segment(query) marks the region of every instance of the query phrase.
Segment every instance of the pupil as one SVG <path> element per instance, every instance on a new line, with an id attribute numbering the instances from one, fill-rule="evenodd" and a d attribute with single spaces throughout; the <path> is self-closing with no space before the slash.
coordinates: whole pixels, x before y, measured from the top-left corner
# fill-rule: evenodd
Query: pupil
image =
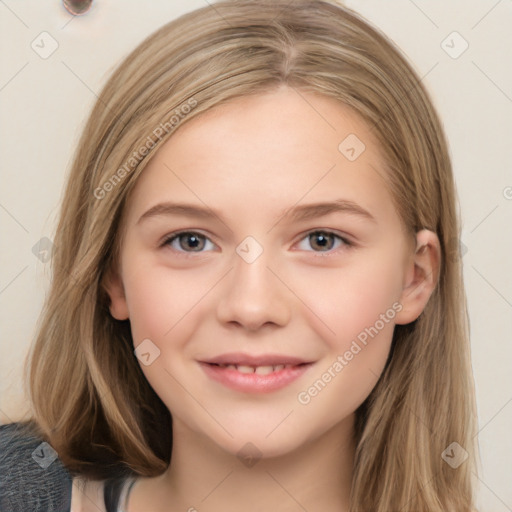
<path id="1" fill-rule="evenodd" d="M 320 233 L 315 233 L 310 236 L 313 237 L 314 243 L 313 241 L 312 246 L 316 245 L 320 248 L 329 250 L 332 246 L 333 245 L 329 243 L 329 238 L 330 238 L 332 242 L 332 238 L 331 235 L 327 235 Z"/>
<path id="2" fill-rule="evenodd" d="M 197 249 L 201 249 L 201 241 L 198 236 L 197 236 L 193 234 L 184 234 L 186 235 L 182 235 L 188 240 L 187 244 L 190 248 Z"/>

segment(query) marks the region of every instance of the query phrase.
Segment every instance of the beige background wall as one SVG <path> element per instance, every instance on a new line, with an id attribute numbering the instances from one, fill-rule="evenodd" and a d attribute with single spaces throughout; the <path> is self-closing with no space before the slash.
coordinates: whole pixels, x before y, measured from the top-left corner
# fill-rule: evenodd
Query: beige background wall
<path id="1" fill-rule="evenodd" d="M 395 40 L 413 62 L 432 93 L 445 124 L 451 147 L 463 219 L 464 267 L 471 322 L 473 365 L 475 374 L 483 467 L 479 493 L 481 510 L 488 512 L 512 511 L 512 444 L 510 434 L 512 423 L 512 273 L 511 269 L 512 237 L 512 0 L 391 0 L 353 0 L 347 2 Z M 206 0 L 169 1 L 97 0 L 88 15 L 72 18 L 57 0 L 0 1 L 1 68 L 0 75 L 2 181 L 0 191 L 0 222 L 2 246 L 0 253 L 0 376 L 0 423 L 22 418 L 26 411 L 21 378 L 22 363 L 31 341 L 48 284 L 48 269 L 43 252 L 37 258 L 32 249 L 43 237 L 52 238 L 64 178 L 83 122 L 104 81 L 120 59 L 149 33 L 182 13 L 207 4 Z"/>

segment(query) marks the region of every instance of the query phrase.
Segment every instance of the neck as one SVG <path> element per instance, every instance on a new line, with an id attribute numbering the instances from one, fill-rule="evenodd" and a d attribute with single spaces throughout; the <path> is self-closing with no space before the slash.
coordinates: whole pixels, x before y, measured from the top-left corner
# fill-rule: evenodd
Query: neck
<path id="1" fill-rule="evenodd" d="M 321 510 L 325 512 L 348 512 L 355 446 L 353 440 L 353 415 L 325 433 L 290 453 L 278 457 L 257 459 L 243 458 L 225 451 L 209 439 L 190 430 L 178 421 L 173 422 L 173 449 L 171 463 L 168 469 L 156 479 L 152 494 L 164 510 L 196 510 L 224 511 L 228 503 L 231 510 L 244 510 L 252 512 L 268 510 L 283 512 L 299 510 Z"/>

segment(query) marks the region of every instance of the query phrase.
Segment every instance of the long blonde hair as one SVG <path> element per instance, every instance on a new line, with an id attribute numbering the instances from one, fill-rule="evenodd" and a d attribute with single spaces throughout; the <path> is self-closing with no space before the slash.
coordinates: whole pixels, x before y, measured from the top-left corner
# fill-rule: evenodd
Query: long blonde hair
<path id="1" fill-rule="evenodd" d="M 409 324 L 396 326 L 391 350 L 385 369 L 372 393 L 356 412 L 356 455 L 351 496 L 351 512 L 429 511 L 464 512 L 474 508 L 471 476 L 477 460 L 475 407 L 468 336 L 468 324 L 460 258 L 456 249 L 460 230 L 453 174 L 442 126 L 422 82 L 397 48 L 383 35 L 350 10 L 332 2 L 316 0 L 227 0 L 193 11 L 163 26 L 135 49 L 116 70 L 103 89 L 83 131 L 67 183 L 54 243 L 51 286 L 40 318 L 36 340 L 27 359 L 26 374 L 35 428 L 56 450 L 69 471 L 95 480 L 130 474 L 157 476 L 169 466 L 173 439 L 160 433 L 171 430 L 171 414 L 146 380 L 135 356 L 129 321 L 116 321 L 109 313 L 109 300 L 104 288 L 105 277 L 118 261 L 120 242 L 119 226 L 130 191 L 156 151 L 181 125 L 213 107 L 237 97 L 266 92 L 285 84 L 298 90 L 319 93 L 348 105 L 367 122 L 380 144 L 396 209 L 410 233 L 426 228 L 436 232 L 441 242 L 442 265 L 439 283 L 419 319 Z M 455 469 L 444 461 L 441 453 L 455 441 L 468 453 L 468 459 Z"/>

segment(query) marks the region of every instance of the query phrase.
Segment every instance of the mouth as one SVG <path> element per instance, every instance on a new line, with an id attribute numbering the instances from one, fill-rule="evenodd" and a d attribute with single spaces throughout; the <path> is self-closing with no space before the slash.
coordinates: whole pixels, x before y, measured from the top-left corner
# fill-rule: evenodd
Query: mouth
<path id="1" fill-rule="evenodd" d="M 271 355 L 252 356 L 244 354 L 226 354 L 199 363 L 206 375 L 213 380 L 237 391 L 248 393 L 267 393 L 283 388 L 301 376 L 312 366 L 313 362 L 302 360 L 293 356 Z"/>
<path id="2" fill-rule="evenodd" d="M 211 363 L 215 366 L 229 370 L 234 370 L 239 372 L 243 374 L 249 374 L 268 375 L 283 370 L 292 368 L 294 366 L 300 366 L 303 364 L 309 364 L 307 363 L 303 363 L 300 365 L 285 365 L 281 364 L 273 365 L 265 365 L 255 366 L 232 364 L 219 364 Z"/>

